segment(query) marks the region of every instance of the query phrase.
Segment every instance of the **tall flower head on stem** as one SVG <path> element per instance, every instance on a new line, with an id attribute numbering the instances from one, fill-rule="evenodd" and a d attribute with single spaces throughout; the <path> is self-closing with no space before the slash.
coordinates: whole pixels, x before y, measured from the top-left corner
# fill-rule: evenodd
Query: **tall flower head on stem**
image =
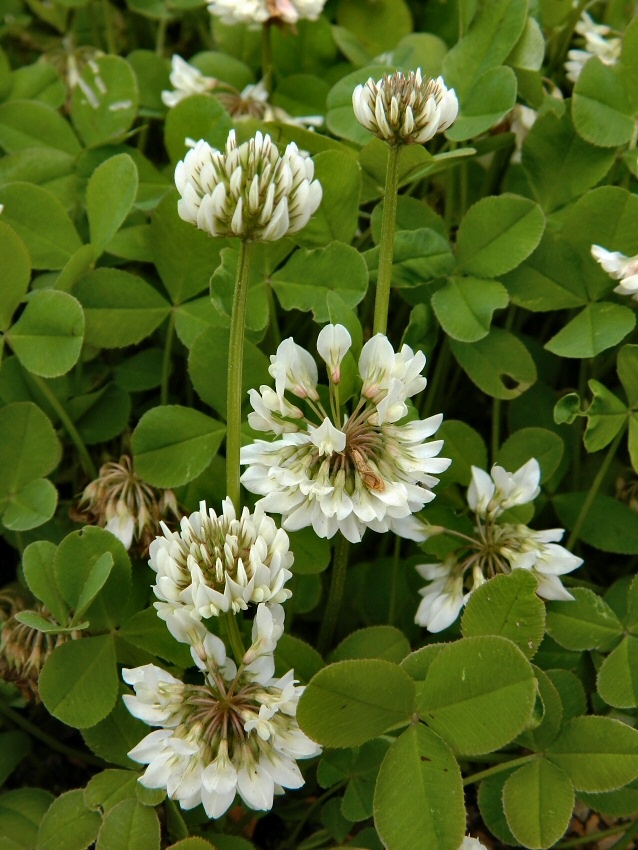
<path id="1" fill-rule="evenodd" d="M 358 365 L 363 388 L 350 413 L 341 408 L 339 393 L 342 360 L 352 343 L 348 331 L 341 325 L 326 325 L 319 334 L 317 348 L 327 367 L 329 380 L 329 411 L 324 408 L 317 390 L 317 369 L 313 358 L 291 338 L 284 340 L 271 360 L 270 372 L 276 380 L 275 391 L 264 385 L 249 395 L 254 412 L 248 415 L 252 428 L 282 437 L 274 442 L 258 441 L 241 449 L 241 463 L 248 466 L 241 479 L 248 490 L 263 496 L 258 505 L 283 516 L 283 527 L 291 531 L 310 525 L 320 537 L 333 537 L 339 530 L 350 542 L 359 542 L 367 527 L 380 532 L 391 530 L 404 537 L 421 540 L 426 536 L 413 514 L 434 498 L 431 488 L 439 481 L 433 474 L 444 471 L 451 461 L 438 457 L 443 441 L 425 442 L 440 427 L 442 415 L 398 424 L 408 413 L 407 399 L 424 389 L 426 381 L 420 374 L 425 364 L 425 356 L 405 345 L 396 353 L 385 336 L 378 334 L 363 347 Z M 303 400 L 305 411 L 287 401 L 285 391 Z"/>
<path id="2" fill-rule="evenodd" d="M 609 251 L 598 245 L 592 245 L 591 250 L 592 256 L 613 279 L 620 281 L 618 286 L 613 291 L 619 294 L 629 296 L 638 301 L 638 255 L 629 257 L 617 251 Z"/>
<path id="3" fill-rule="evenodd" d="M 254 138 L 239 146 L 232 130 L 223 153 L 213 148 L 203 140 L 199 140 L 176 167 L 175 182 L 181 198 L 178 204 L 178 215 L 213 236 L 234 237 L 255 241 L 274 241 L 303 228 L 320 204 L 322 193 L 320 183 L 314 179 L 314 165 L 311 158 L 300 154 L 296 145 L 290 142 L 282 157 L 268 135 L 257 132 Z"/>
<path id="4" fill-rule="evenodd" d="M 447 534 L 458 537 L 461 545 L 441 563 L 423 564 L 416 567 L 420 575 L 432 582 L 420 591 L 422 598 L 414 621 L 433 632 L 441 631 L 453 623 L 473 591 L 494 575 L 511 573 L 515 569 L 524 569 L 532 572 L 538 582 L 536 591 L 539 596 L 548 600 L 573 600 L 572 596 L 562 585 L 559 576 L 574 571 L 583 561 L 558 544 L 564 533 L 564 529 L 533 530 L 524 524 L 498 521 L 507 510 L 533 501 L 540 492 L 540 467 L 534 457 L 513 474 L 495 465 L 490 473 L 472 466 L 472 478 L 467 495 L 468 504 L 475 517 L 474 538 L 448 529 Z"/>
<path id="5" fill-rule="evenodd" d="M 378 82 L 371 78 L 364 84 L 357 86 L 353 93 L 353 106 L 356 117 L 360 124 L 376 136 L 391 145 L 422 144 L 428 141 L 438 132 L 443 132 L 451 126 L 458 114 L 458 103 L 454 89 L 447 89 L 442 77 L 435 79 L 423 78 L 419 68 L 406 76 L 399 71 L 391 75 L 385 74 Z"/>
<path id="6" fill-rule="evenodd" d="M 207 8 L 211 14 L 220 18 L 223 23 L 231 25 L 236 24 L 243 24 L 254 25 L 268 22 L 294 25 L 301 19 L 316 20 L 321 14 L 326 0 L 214 0 Z"/>
<path id="7" fill-rule="evenodd" d="M 219 638 L 203 630 L 198 646 L 192 649 L 193 658 L 205 678 L 203 684 L 185 684 L 160 668 L 150 665 L 123 670 L 123 678 L 136 692 L 123 698 L 130 713 L 149 725 L 158 727 L 129 752 L 129 757 L 148 766 L 139 781 L 148 788 L 162 788 L 186 810 L 202 803 L 209 818 L 217 818 L 224 814 L 238 794 L 248 807 L 258 810 L 271 809 L 274 795 L 286 788 L 299 788 L 305 783 L 295 760 L 317 756 L 321 749 L 301 731 L 296 720 L 297 705 L 304 687 L 296 686 L 292 669 L 281 678 L 273 678 L 274 664 L 272 652 L 282 629 L 283 613 L 259 605 L 253 628 L 253 643 L 238 669 L 232 660 L 227 659 L 224 645 Z"/>
<path id="8" fill-rule="evenodd" d="M 164 536 L 156 538 L 150 548 L 150 565 L 158 575 L 153 591 L 158 600 L 155 604 L 158 613 L 178 640 L 190 642 L 193 623 L 230 611 L 236 612 L 247 609 L 249 603 L 278 603 L 290 598 L 291 592 L 283 587 L 291 576 L 290 568 L 294 560 L 289 548 L 288 535 L 258 506 L 252 515 L 246 507 L 238 518 L 229 498 L 223 501 L 222 512 L 219 516 L 202 501 L 199 511 L 181 519 L 180 532 L 171 532 L 163 525 Z"/>

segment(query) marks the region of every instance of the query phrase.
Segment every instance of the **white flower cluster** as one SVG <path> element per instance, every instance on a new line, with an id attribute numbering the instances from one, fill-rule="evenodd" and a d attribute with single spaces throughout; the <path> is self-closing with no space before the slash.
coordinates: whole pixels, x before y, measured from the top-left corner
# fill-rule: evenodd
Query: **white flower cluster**
<path id="1" fill-rule="evenodd" d="M 213 90 L 219 84 L 215 78 L 205 76 L 195 67 L 178 55 L 174 54 L 171 61 L 171 71 L 169 79 L 174 90 L 164 90 L 161 94 L 162 102 L 169 107 L 173 107 L 187 97 L 192 95 L 206 93 Z"/>
<path id="2" fill-rule="evenodd" d="M 320 183 L 314 179 L 314 165 L 311 158 L 300 154 L 296 145 L 291 142 L 282 157 L 268 135 L 257 132 L 254 138 L 238 146 L 234 131 L 230 131 L 224 154 L 200 139 L 176 167 L 175 182 L 181 198 L 178 204 L 178 213 L 181 218 L 214 236 L 235 236 L 254 241 L 272 241 L 277 240 L 304 227 L 321 202 L 322 192 Z"/>
<path id="3" fill-rule="evenodd" d="M 131 759 L 148 766 L 139 781 L 148 788 L 166 788 L 169 797 L 178 801 L 183 809 L 191 809 L 201 803 L 209 817 L 218 818 L 226 812 L 238 794 L 249 808 L 266 811 L 272 807 L 274 794 L 282 793 L 284 788 L 299 788 L 305 782 L 295 760 L 317 756 L 321 749 L 301 731 L 295 718 L 297 706 L 303 687 L 295 686 L 293 670 L 280 678 L 275 678 L 272 651 L 283 630 L 283 609 L 279 606 L 259 605 L 253 627 L 253 643 L 239 668 L 227 657 L 223 642 L 200 625 L 197 640 L 191 652 L 195 662 L 204 675 L 204 684 L 185 684 L 162 669 L 150 664 L 123 671 L 123 678 L 135 690 L 135 696 L 127 695 L 123 698 L 130 713 L 149 725 L 158 727 L 129 752 Z"/>
<path id="4" fill-rule="evenodd" d="M 537 580 L 537 594 L 548 600 L 572 600 L 572 596 L 562 585 L 559 576 L 571 572 L 582 564 L 582 560 L 558 544 L 565 531 L 559 528 L 541 531 L 533 530 L 524 525 L 496 521 L 507 509 L 533 501 L 539 493 L 540 468 L 534 457 L 513 474 L 498 466 L 493 466 L 491 474 L 472 466 L 472 480 L 466 497 L 476 520 L 474 539 L 450 530 L 445 531 L 462 539 L 462 545 L 441 563 L 423 564 L 416 567 L 420 575 L 431 582 L 420 591 L 422 598 L 414 621 L 432 632 L 442 631 L 454 622 L 473 591 L 488 579 L 499 573 L 509 574 L 513 569 L 525 569 L 532 572 Z M 471 586 L 465 589 L 470 574 Z"/>
<path id="5" fill-rule="evenodd" d="M 372 78 L 355 88 L 352 97 L 355 115 L 360 124 L 376 136 L 392 145 L 407 144 L 424 144 L 438 132 L 443 132 L 451 126 L 458 114 L 458 103 L 454 89 L 448 90 L 442 78 L 432 79 L 422 77 L 421 69 L 406 76 L 400 71 L 376 81 Z"/>
<path id="6" fill-rule="evenodd" d="M 208 11 L 213 15 L 219 17 L 222 23 L 230 25 L 239 24 L 257 25 L 270 21 L 279 21 L 293 25 L 301 19 L 316 20 L 322 13 L 326 0 L 214 0 L 208 7 Z"/>
<path id="7" fill-rule="evenodd" d="M 249 603 L 281 603 L 292 595 L 284 586 L 292 574 L 290 570 L 294 560 L 287 535 L 258 505 L 252 515 L 246 507 L 238 519 L 231 500 L 227 498 L 223 501 L 222 512 L 219 516 L 202 501 L 199 511 L 181 519 L 180 532 L 172 532 L 162 523 L 163 537 L 157 537 L 150 547 L 150 565 L 157 574 L 153 590 L 158 600 L 155 604 L 159 617 L 166 621 L 168 628 L 177 640 L 190 643 L 193 629 L 200 621 L 229 611 L 236 612 L 247 609 Z"/>
<path id="8" fill-rule="evenodd" d="M 477 839 L 473 838 L 469 836 L 466 836 L 463 841 L 459 849 L 460 850 L 487 850 L 483 844 Z"/>
<path id="9" fill-rule="evenodd" d="M 638 255 L 629 258 L 620 252 L 611 252 L 597 245 L 592 245 L 591 250 L 592 255 L 607 273 L 614 279 L 620 281 L 619 285 L 613 291 L 622 295 L 629 296 L 638 301 Z"/>
<path id="10" fill-rule="evenodd" d="M 272 442 L 260 440 L 241 449 L 241 463 L 248 467 L 240 479 L 247 489 L 264 497 L 257 503 L 267 511 L 283 514 L 283 527 L 293 531 L 311 525 L 318 536 L 332 538 L 339 530 L 351 542 L 359 542 L 367 527 L 380 532 L 389 531 L 413 539 L 424 539 L 426 535 L 413 515 L 435 497 L 431 489 L 439 480 L 433 476 L 449 467 L 449 459 L 437 457 L 444 441 L 425 442 L 440 427 L 442 415 L 398 424 L 408 413 L 406 400 L 425 388 L 426 380 L 420 374 L 425 364 L 425 356 L 406 345 L 396 354 L 387 338 L 379 333 L 364 345 L 358 362 L 362 384 L 360 397 L 350 415 L 342 412 L 339 400 L 340 369 L 343 358 L 351 346 L 351 336 L 343 325 L 326 325 L 319 334 L 317 348 L 328 369 L 331 416 L 324 409 L 317 389 L 318 371 L 312 355 L 289 338 L 281 343 L 271 360 L 270 373 L 275 380 L 275 391 L 265 385 L 249 393 L 253 412 L 248 416 L 251 427 L 281 437 Z M 286 391 L 304 401 L 306 410 L 315 417 L 315 422 L 285 396 Z"/>
<path id="11" fill-rule="evenodd" d="M 586 63 L 594 56 L 607 66 L 614 66 L 620 57 L 622 46 L 622 39 L 618 37 L 609 37 L 611 30 L 607 25 L 596 24 L 587 12 L 583 11 L 580 19 L 576 26 L 576 31 L 584 40 L 583 49 L 570 49 L 567 54 L 568 58 L 565 64 L 566 76 L 572 83 L 576 83 Z"/>

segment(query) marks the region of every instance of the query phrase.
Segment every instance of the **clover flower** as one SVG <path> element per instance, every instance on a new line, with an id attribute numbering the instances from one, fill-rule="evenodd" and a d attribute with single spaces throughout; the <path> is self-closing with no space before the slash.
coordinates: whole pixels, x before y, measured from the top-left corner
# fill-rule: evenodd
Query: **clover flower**
<path id="1" fill-rule="evenodd" d="M 621 281 L 613 291 L 619 294 L 629 296 L 638 301 L 638 256 L 628 257 L 620 252 L 611 252 L 597 245 L 592 245 L 591 250 L 592 256 L 613 279 Z"/>
<path id="2" fill-rule="evenodd" d="M 282 157 L 268 135 L 257 132 L 254 138 L 238 146 L 233 130 L 229 134 L 224 154 L 201 139 L 176 166 L 175 181 L 181 198 L 178 202 L 178 213 L 181 218 L 214 236 L 235 236 L 254 241 L 273 241 L 303 228 L 320 204 L 322 193 L 319 181 L 313 180 L 314 166 L 311 158 L 300 154 L 296 145 L 291 142 Z"/>
<path id="3" fill-rule="evenodd" d="M 380 532 L 389 530 L 412 539 L 423 539 L 426 535 L 413 515 L 435 497 L 431 489 L 439 480 L 431 474 L 443 472 L 451 461 L 437 457 L 444 441 L 425 442 L 440 426 L 443 415 L 397 424 L 409 413 L 405 401 L 423 389 L 427 381 L 420 374 L 425 364 L 425 356 L 406 345 L 397 354 L 385 336 L 378 334 L 363 346 L 358 365 L 362 384 L 360 395 L 350 414 L 342 410 L 339 399 L 340 365 L 352 342 L 346 327 L 337 324 L 322 328 L 316 346 L 327 367 L 329 381 L 330 415 L 323 406 L 317 389 L 318 373 L 314 358 L 291 338 L 284 340 L 271 358 L 270 374 L 275 378 L 275 391 L 265 385 L 249 393 L 253 411 L 249 416 L 250 427 L 282 437 L 272 442 L 260 440 L 241 449 L 241 463 L 248 467 L 240 479 L 248 490 L 264 497 L 257 503 L 265 510 L 283 514 L 283 527 L 290 531 L 311 525 L 318 536 L 331 538 L 339 531 L 351 542 L 359 542 L 367 527 Z M 306 412 L 285 397 L 286 391 L 302 401 Z"/>
<path id="4" fill-rule="evenodd" d="M 246 610 L 250 603 L 278 603 L 290 598 L 291 592 L 283 587 L 291 576 L 290 568 L 294 560 L 287 535 L 258 505 L 253 514 L 245 507 L 238 519 L 231 500 L 227 497 L 222 504 L 222 513 L 218 516 L 201 501 L 199 511 L 181 519 L 179 532 L 172 532 L 162 524 L 163 537 L 158 537 L 151 543 L 149 564 L 157 574 L 154 592 L 159 601 L 154 603 L 160 617 L 165 620 L 172 634 L 180 641 L 190 642 L 189 634 L 194 623 L 230 611 Z"/>
<path id="5" fill-rule="evenodd" d="M 128 550 L 133 542 L 137 543 L 141 555 L 145 554 L 159 527 L 160 521 L 169 514 L 178 516 L 177 501 L 171 489 L 160 490 L 145 483 L 134 471 L 132 458 L 128 455 L 122 455 L 118 462 L 109 461 L 100 468 L 98 478 L 90 482 L 85 488 L 77 508 L 71 510 L 74 519 L 103 527 L 117 537 Z"/>
<path id="6" fill-rule="evenodd" d="M 49 633 L 41 631 L 19 621 L 15 615 L 27 610 L 50 622 L 52 626 L 65 624 L 57 624 L 47 608 L 37 599 L 29 606 L 18 590 L 8 586 L 0 591 L 0 679 L 15 684 L 27 701 L 40 702 L 38 683 L 41 670 L 54 649 L 62 644 L 82 637 L 82 632 L 76 630 L 59 633 Z"/>
<path id="7" fill-rule="evenodd" d="M 477 839 L 473 838 L 469 836 L 466 836 L 463 841 L 459 849 L 460 850 L 487 850 L 483 844 Z"/>
<path id="8" fill-rule="evenodd" d="M 443 132 L 451 126 L 458 114 L 458 103 L 454 89 L 447 89 L 442 77 L 435 79 L 421 77 L 421 69 L 406 76 L 402 72 L 386 75 L 376 82 L 370 77 L 366 83 L 356 87 L 352 98 L 355 115 L 360 124 L 376 136 L 392 145 L 409 144 L 424 144 L 438 132 Z"/>
<path id="9" fill-rule="evenodd" d="M 586 63 L 594 56 L 607 66 L 614 66 L 620 57 L 622 46 L 622 39 L 618 37 L 608 38 L 612 30 L 605 24 L 596 24 L 587 12 L 583 11 L 580 19 L 575 28 L 577 33 L 581 36 L 584 43 L 582 49 L 570 49 L 567 54 L 568 58 L 565 64 L 566 76 L 572 83 L 576 83 Z"/>
<path id="10" fill-rule="evenodd" d="M 129 758 L 148 766 L 139 780 L 147 788 L 165 788 L 170 798 L 178 801 L 182 809 L 191 809 L 201 803 L 210 818 L 218 818 L 226 812 L 238 794 L 250 809 L 267 810 L 272 807 L 274 795 L 282 793 L 284 788 L 299 789 L 305 782 L 295 760 L 317 756 L 321 749 L 301 731 L 296 720 L 296 710 L 303 688 L 295 684 L 293 669 L 280 678 L 274 678 L 273 650 L 279 630 L 272 612 L 260 604 L 253 626 L 253 643 L 238 668 L 227 656 L 224 645 L 219 638 L 207 632 L 191 650 L 194 661 L 204 676 L 203 684 L 185 684 L 162 669 L 151 664 L 122 671 L 123 678 L 136 692 L 122 697 L 129 712 L 149 725 L 158 727 L 129 752 Z"/>
<path id="11" fill-rule="evenodd" d="M 443 563 L 422 564 L 415 567 L 420 575 L 432 582 L 420 591 L 422 598 L 414 621 L 432 632 L 442 631 L 454 622 L 473 591 L 487 580 L 497 574 L 509 574 L 515 569 L 527 569 L 537 578 L 537 595 L 548 600 L 573 600 L 572 596 L 562 585 L 559 576 L 571 572 L 582 564 L 582 560 L 558 544 L 564 533 L 564 529 L 534 530 L 523 524 L 497 521 L 507 509 L 533 501 L 539 493 L 540 469 L 538 462 L 533 458 L 512 474 L 499 466 L 493 466 L 491 474 L 472 466 L 472 479 L 467 494 L 468 504 L 476 520 L 474 538 L 452 530 L 438 529 L 461 539 L 460 548 L 449 554 Z"/>
<path id="12" fill-rule="evenodd" d="M 171 60 L 171 71 L 169 79 L 174 90 L 164 90 L 161 94 L 162 102 L 169 107 L 173 107 L 190 95 L 205 93 L 212 90 L 219 84 L 215 78 L 205 76 L 195 67 L 187 62 L 176 53 Z"/>
<path id="13" fill-rule="evenodd" d="M 208 7 L 208 11 L 213 15 L 219 17 L 222 23 L 230 25 L 239 24 L 254 25 L 267 22 L 295 24 L 301 19 L 316 20 L 322 13 L 326 0 L 214 0 Z"/>

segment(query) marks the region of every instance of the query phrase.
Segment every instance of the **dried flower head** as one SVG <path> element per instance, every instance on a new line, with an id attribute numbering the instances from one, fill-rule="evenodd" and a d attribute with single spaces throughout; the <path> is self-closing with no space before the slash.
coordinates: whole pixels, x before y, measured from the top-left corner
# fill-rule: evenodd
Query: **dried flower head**
<path id="1" fill-rule="evenodd" d="M 361 394 L 350 415 L 340 408 L 339 391 L 341 363 L 351 344 L 350 335 L 343 325 L 326 325 L 319 334 L 317 349 L 327 368 L 330 385 L 330 414 L 323 408 L 317 388 L 318 372 L 314 358 L 291 338 L 283 341 L 271 359 L 270 374 L 275 378 L 275 391 L 265 385 L 249 392 L 253 412 L 248 417 L 252 428 L 282 437 L 272 442 L 260 440 L 241 449 L 241 463 L 248 466 L 241 479 L 247 489 L 265 497 L 257 503 L 270 512 L 282 513 L 285 529 L 294 530 L 311 525 L 318 536 L 331 538 L 340 530 L 349 541 L 358 542 L 368 527 L 381 532 L 391 530 L 404 537 L 421 540 L 425 535 L 413 514 L 434 498 L 431 488 L 439 481 L 433 474 L 445 470 L 451 461 L 438 457 L 443 441 L 425 442 L 438 429 L 443 416 L 397 424 L 408 412 L 406 400 L 425 388 L 426 380 L 421 375 L 426 356 L 405 346 L 397 354 L 385 336 L 378 334 L 363 347 L 358 365 L 362 383 Z M 307 405 L 307 414 L 284 396 L 287 391 Z"/>
<path id="2" fill-rule="evenodd" d="M 376 136 L 392 145 L 413 144 L 424 144 L 438 132 L 443 132 L 451 126 L 458 114 L 458 103 L 454 89 L 447 89 L 442 77 L 423 79 L 420 69 L 405 76 L 402 72 L 386 75 L 376 82 L 371 78 L 364 84 L 357 86 L 353 93 L 353 106 L 356 117 L 360 124 Z"/>
<path id="3" fill-rule="evenodd" d="M 9 587 L 0 591 L 0 678 L 16 685 L 26 700 L 39 702 L 38 679 L 45 662 L 56 647 L 70 640 L 74 640 L 82 636 L 82 632 L 76 631 L 55 634 L 42 632 L 19 621 L 15 616 L 22 611 L 30 610 L 53 625 L 58 625 L 46 607 L 36 600 L 31 605 L 27 604 L 19 590 Z"/>
<path id="4" fill-rule="evenodd" d="M 238 519 L 231 500 L 226 498 L 222 506 L 222 513 L 218 516 L 202 502 L 199 511 L 181 519 L 180 532 L 171 532 L 162 523 L 163 537 L 157 537 L 150 547 L 150 565 L 158 575 L 153 590 L 158 600 L 155 604 L 158 613 L 178 640 L 189 642 L 188 631 L 192 624 L 223 612 L 245 610 L 250 603 L 278 603 L 290 598 L 291 592 L 283 587 L 291 576 L 290 568 L 294 559 L 289 549 L 288 535 L 258 506 L 252 515 L 246 507 Z"/>
<path id="5" fill-rule="evenodd" d="M 201 139 L 176 167 L 175 182 L 181 197 L 178 203 L 178 213 L 182 219 L 215 236 L 233 236 L 256 241 L 274 241 L 303 228 L 320 204 L 322 193 L 320 183 L 314 179 L 314 164 L 310 157 L 302 156 L 294 143 L 289 144 L 282 157 L 268 135 L 257 132 L 254 138 L 238 146 L 234 131 L 230 131 L 224 154 Z"/>
<path id="6" fill-rule="evenodd" d="M 321 14 L 326 0 L 214 0 L 207 8 L 211 14 L 220 18 L 222 22 L 229 25 L 238 24 L 258 25 L 268 22 L 294 25 L 301 19 L 316 20 Z"/>
<path id="7" fill-rule="evenodd" d="M 129 550 L 135 540 L 140 555 L 145 555 L 157 532 L 162 519 L 167 519 L 169 514 L 179 517 L 175 496 L 172 490 L 159 490 L 145 483 L 134 471 L 132 458 L 128 455 L 122 455 L 118 462 L 108 462 L 100 468 L 98 478 L 88 484 L 83 493 L 77 508 L 72 513 L 74 519 L 103 527 L 115 535 Z"/>
<path id="8" fill-rule="evenodd" d="M 559 528 L 537 531 L 523 524 L 498 521 L 508 509 L 533 501 L 540 492 L 540 467 L 537 460 L 532 458 L 513 474 L 495 465 L 490 473 L 472 466 L 472 479 L 467 495 L 468 504 L 475 517 L 475 536 L 471 537 L 448 529 L 447 534 L 459 537 L 460 547 L 448 555 L 444 562 L 418 565 L 415 569 L 430 583 L 420 591 L 422 598 L 414 621 L 433 632 L 441 631 L 453 623 L 472 592 L 495 574 L 509 574 L 515 569 L 529 570 L 537 580 L 537 595 L 548 600 L 573 600 L 572 596 L 562 585 L 559 576 L 574 571 L 583 561 L 558 544 L 565 531 Z"/>
<path id="9" fill-rule="evenodd" d="M 253 643 L 239 668 L 227 657 L 224 645 L 218 637 L 204 631 L 199 642 L 191 651 L 195 662 L 204 675 L 204 684 L 185 684 L 154 665 L 123 670 L 123 679 L 135 689 L 135 696 L 125 694 L 124 701 L 131 714 L 157 729 L 144 738 L 128 755 L 137 762 L 148 765 L 139 782 L 150 788 L 166 788 L 169 797 L 178 800 L 184 810 L 202 803 L 209 818 L 217 818 L 224 814 L 238 794 L 248 807 L 258 810 L 271 809 L 274 795 L 286 788 L 299 788 L 305 783 L 295 760 L 317 756 L 321 749 L 301 731 L 296 720 L 297 705 L 304 687 L 296 686 L 292 669 L 282 678 L 274 678 L 273 648 L 283 629 L 283 610 L 260 605 L 253 626 Z"/>

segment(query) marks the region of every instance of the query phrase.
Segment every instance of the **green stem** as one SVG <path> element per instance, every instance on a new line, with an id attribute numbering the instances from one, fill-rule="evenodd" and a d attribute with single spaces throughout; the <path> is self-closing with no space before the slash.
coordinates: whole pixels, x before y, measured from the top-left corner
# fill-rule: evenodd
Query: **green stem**
<path id="1" fill-rule="evenodd" d="M 467 777 L 463 781 L 464 786 L 476 783 L 481 780 L 513 768 L 521 766 L 535 760 L 539 757 L 535 752 L 534 754 L 528 755 L 495 765 L 482 771 L 480 771 Z"/>
<path id="2" fill-rule="evenodd" d="M 616 452 L 627 427 L 627 423 L 625 423 L 612 443 L 591 487 L 582 506 L 567 543 L 566 547 L 570 552 L 578 540 L 584 523 Z"/>
<path id="3" fill-rule="evenodd" d="M 155 53 L 160 56 L 162 56 L 164 51 L 165 41 L 168 22 L 168 18 L 160 18 L 157 29 L 156 38 Z"/>
<path id="4" fill-rule="evenodd" d="M 501 400 L 494 397 L 492 405 L 491 441 L 491 451 L 492 463 L 495 463 L 500 445 Z"/>
<path id="5" fill-rule="evenodd" d="M 575 838 L 565 840 L 555 845 L 555 850 L 567 850 L 567 848 L 584 848 L 605 838 L 622 832 L 627 828 L 628 824 L 617 824 L 611 828 L 584 836 L 579 836 Z M 620 850 L 628 845 L 623 843 L 628 835 L 631 840 L 636 834 L 636 830 L 632 829 L 623 836 L 620 840 L 621 843 L 616 842 L 610 850 Z M 638 827 L 638 822 L 634 822 L 633 827 Z"/>
<path id="6" fill-rule="evenodd" d="M 117 54 L 118 52 L 112 18 L 112 12 L 109 0 L 102 0 L 102 8 L 105 28 L 107 48 L 108 54 Z"/>
<path id="7" fill-rule="evenodd" d="M 344 591 L 347 572 L 349 549 L 349 541 L 339 532 L 336 539 L 332 567 L 331 582 L 318 642 L 318 651 L 323 655 L 331 645 L 338 620 Z"/>
<path id="8" fill-rule="evenodd" d="M 89 753 L 85 753 L 68 746 L 44 732 L 37 726 L 25 718 L 18 712 L 12 709 L 0 699 L 0 712 L 12 723 L 22 729 L 34 738 L 45 744 L 51 749 L 56 751 L 66 756 L 70 759 L 78 760 L 90 765 L 96 766 L 103 769 L 107 763 Z"/>
<path id="9" fill-rule="evenodd" d="M 273 70 L 272 61 L 271 38 L 271 26 L 270 22 L 265 22 L 262 27 L 262 76 L 268 95 L 268 100 L 270 101 L 273 89 Z"/>
<path id="10" fill-rule="evenodd" d="M 311 806 L 308 807 L 290 836 L 284 844 L 284 848 L 298 848 L 297 840 L 305 825 L 309 820 L 317 809 L 322 806 L 325 801 L 344 788 L 348 780 L 341 780 L 315 799 Z"/>
<path id="11" fill-rule="evenodd" d="M 86 446 L 74 424 L 60 401 L 43 379 L 33 373 L 29 373 L 29 378 L 37 387 L 39 391 L 46 399 L 57 415 L 72 441 L 75 446 L 83 467 L 86 473 L 92 480 L 97 478 L 97 470 L 93 462 Z"/>
<path id="12" fill-rule="evenodd" d="M 241 665 L 245 654 L 245 650 L 239 629 L 236 616 L 232 610 L 221 615 L 222 619 L 233 653 L 233 655 L 238 666 Z"/>
<path id="13" fill-rule="evenodd" d="M 171 310 L 167 329 L 163 355 L 161 383 L 160 398 L 161 405 L 166 405 L 168 402 L 169 382 L 171 362 L 171 357 L 174 335 L 176 316 L 175 312 Z"/>
<path id="14" fill-rule="evenodd" d="M 226 494 L 232 501 L 238 516 L 241 508 L 240 495 L 240 470 L 242 378 L 244 339 L 249 270 L 253 243 L 241 240 L 236 282 L 233 299 L 230 332 L 228 363 L 227 409 L 226 466 Z"/>
<path id="15" fill-rule="evenodd" d="M 389 146 L 380 240 L 379 248 L 378 274 L 374 314 L 373 334 L 386 334 L 392 274 L 392 267 L 398 192 L 400 146 Z"/>

